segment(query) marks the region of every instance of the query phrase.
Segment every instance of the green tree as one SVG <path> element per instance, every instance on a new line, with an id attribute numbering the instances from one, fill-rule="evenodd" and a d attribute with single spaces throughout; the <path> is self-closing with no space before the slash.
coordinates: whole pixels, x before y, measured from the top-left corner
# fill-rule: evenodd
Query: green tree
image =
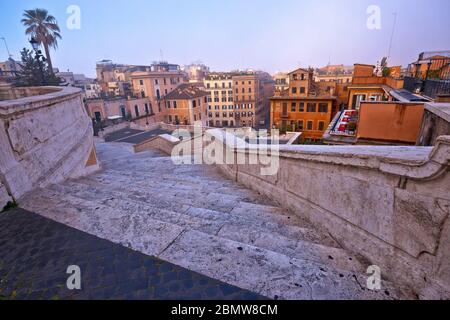
<path id="1" fill-rule="evenodd" d="M 31 51 L 25 48 L 21 52 L 21 70 L 18 72 L 17 79 L 14 84 L 17 86 L 27 87 L 32 86 L 55 85 L 55 86 L 59 85 L 61 81 L 51 72 L 49 67 L 47 63 L 43 61 L 38 61 Z"/>
<path id="2" fill-rule="evenodd" d="M 61 39 L 60 29 L 54 16 L 48 14 L 48 10 L 42 9 L 37 8 L 32 10 L 25 10 L 24 17 L 21 21 L 26 28 L 27 26 L 25 33 L 34 37 L 36 41 L 44 46 L 45 53 L 48 63 L 50 71 L 53 73 L 53 67 L 50 55 L 49 47 L 56 49 L 58 44 L 58 39 Z"/>

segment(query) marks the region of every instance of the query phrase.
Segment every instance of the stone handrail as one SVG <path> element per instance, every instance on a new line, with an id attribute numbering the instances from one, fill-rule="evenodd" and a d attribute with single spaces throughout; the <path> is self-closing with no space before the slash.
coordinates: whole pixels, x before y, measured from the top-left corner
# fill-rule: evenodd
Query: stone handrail
<path id="1" fill-rule="evenodd" d="M 180 140 L 170 135 L 166 134 L 162 134 L 144 141 L 133 146 L 134 152 L 137 153 L 145 151 L 151 149 L 156 149 L 168 155 L 170 155 L 173 149 L 180 141 Z"/>
<path id="2" fill-rule="evenodd" d="M 280 161 L 275 175 L 261 175 L 261 168 L 267 165 L 249 164 L 249 156 L 258 152 L 258 148 L 241 142 L 238 147 L 226 141 L 224 133 L 216 130 L 210 130 L 206 133 L 214 137 L 218 148 L 225 148 L 233 153 L 235 161 L 239 156 L 248 160 L 244 163 L 216 164 L 226 175 L 244 185 L 265 195 L 291 211 L 308 219 L 316 226 L 329 234 L 345 248 L 363 258 L 369 264 L 379 265 L 384 276 L 413 288 L 419 296 L 427 298 L 450 298 L 450 136 L 441 136 L 436 147 L 360 146 L 279 146 L 279 150 L 270 145 L 265 147 Z"/>
<path id="3" fill-rule="evenodd" d="M 69 87 L 46 87 L 39 92 L 50 92 L 46 94 L 26 97 L 14 100 L 0 101 L 0 145 L 2 151 L 0 155 L 0 211 L 6 201 L 19 199 L 23 195 L 37 187 L 61 181 L 70 177 L 75 177 L 86 174 L 98 168 L 94 145 L 92 124 L 83 105 L 80 89 Z"/>

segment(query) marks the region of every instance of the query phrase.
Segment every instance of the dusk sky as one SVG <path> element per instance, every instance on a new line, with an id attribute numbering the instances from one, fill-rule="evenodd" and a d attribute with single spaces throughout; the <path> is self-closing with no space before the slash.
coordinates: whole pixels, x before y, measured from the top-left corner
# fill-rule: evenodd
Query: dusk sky
<path id="1" fill-rule="evenodd" d="M 309 1 L 295 0 L 190 0 L 130 0 L 126 1 L 86 0 L 0 0 L 0 37 L 6 37 L 9 48 L 15 59 L 20 59 L 20 50 L 24 47 L 30 47 L 20 20 L 25 9 L 45 8 L 57 18 L 63 37 L 56 52 L 51 51 L 55 68 L 95 76 L 95 63 L 105 58 L 119 63 L 136 64 L 147 64 L 160 59 L 162 50 L 164 60 L 182 65 L 200 60 L 215 71 L 252 68 L 270 72 L 291 70 L 299 66 L 312 66 L 319 67 L 328 64 L 376 63 L 382 57 L 387 55 L 394 18 L 393 12 L 397 12 L 397 25 L 394 35 L 391 53 L 390 65 L 407 64 L 415 60 L 421 51 L 450 50 L 450 1 L 446 0 L 313 0 Z M 68 5 L 78 5 L 81 10 L 81 30 L 69 30 L 65 23 L 69 16 L 66 12 Z M 370 15 L 365 12 L 370 5 L 378 5 L 381 10 L 381 30 L 369 30 L 365 24 Z M 7 60 L 7 53 L 2 40 L 0 44 L 0 60 Z"/>

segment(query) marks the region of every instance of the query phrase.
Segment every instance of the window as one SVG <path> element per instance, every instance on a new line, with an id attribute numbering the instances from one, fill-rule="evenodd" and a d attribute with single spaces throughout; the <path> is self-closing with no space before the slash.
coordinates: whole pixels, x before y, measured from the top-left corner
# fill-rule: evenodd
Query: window
<path id="1" fill-rule="evenodd" d="M 173 101 L 173 108 L 177 108 L 177 101 Z"/>
<path id="2" fill-rule="evenodd" d="M 223 112 L 223 117 L 227 117 L 227 113 L 225 112 Z"/>
<path id="3" fill-rule="evenodd" d="M 245 93 L 245 88 L 242 88 L 242 93 Z"/>
<path id="4" fill-rule="evenodd" d="M 284 102 L 282 105 L 282 113 L 283 115 L 287 115 L 288 111 L 287 113 L 288 104 Z"/>
<path id="5" fill-rule="evenodd" d="M 165 95 L 169 94 L 168 93 L 168 91 L 169 90 L 165 89 Z"/>
<path id="6" fill-rule="evenodd" d="M 353 95 L 352 102 L 352 108 L 355 109 L 359 109 L 361 101 L 364 101 L 366 99 L 366 95 L 364 94 L 355 94 L 357 95 Z"/>
<path id="7" fill-rule="evenodd" d="M 296 112 L 296 104 L 297 103 L 293 102 L 291 104 L 291 112 Z"/>
<path id="8" fill-rule="evenodd" d="M 221 102 L 227 102 L 227 98 L 226 97 L 222 97 L 221 100 Z"/>
<path id="9" fill-rule="evenodd" d="M 148 103 L 145 103 L 145 113 L 148 114 L 150 113 Z"/>
<path id="10" fill-rule="evenodd" d="M 163 79 L 164 85 L 168 84 L 166 82 L 166 78 Z"/>
<path id="11" fill-rule="evenodd" d="M 171 102 L 169 101 L 167 101 L 166 105 L 169 110 L 171 107 Z"/>
<path id="12" fill-rule="evenodd" d="M 382 99 L 382 95 L 380 94 L 373 94 L 369 96 L 369 101 L 381 101 Z"/>
<path id="13" fill-rule="evenodd" d="M 307 121 L 307 130 L 313 130 L 313 121 Z"/>
<path id="14" fill-rule="evenodd" d="M 252 93 L 252 88 L 248 88 L 248 92 L 251 93 Z"/>
<path id="15" fill-rule="evenodd" d="M 207 83 L 207 88 L 210 89 L 210 83 Z"/>
<path id="16" fill-rule="evenodd" d="M 208 98 L 206 95 L 204 98 L 204 103 L 207 103 L 208 102 Z"/>
<path id="17" fill-rule="evenodd" d="M 140 84 L 140 85 L 144 85 L 144 81 L 143 80 L 139 80 Z"/>
<path id="18" fill-rule="evenodd" d="M 300 87 L 300 93 L 304 94 L 305 92 L 305 87 Z"/>
<path id="19" fill-rule="evenodd" d="M 222 110 L 226 110 L 227 108 L 227 106 L 226 105 L 222 105 Z"/>
<path id="20" fill-rule="evenodd" d="M 192 107 L 195 108 L 196 108 L 197 104 L 197 101 L 196 100 L 192 100 Z"/>
<path id="21" fill-rule="evenodd" d="M 145 98 L 145 92 L 143 91 L 141 91 L 141 97 L 144 98 Z"/>
<path id="22" fill-rule="evenodd" d="M 318 107 L 318 111 L 323 113 L 327 113 L 328 111 L 328 104 L 326 103 L 319 103 Z"/>
<path id="23" fill-rule="evenodd" d="M 135 111 L 136 117 L 139 117 L 139 110 L 138 105 L 135 105 Z"/>
<path id="24" fill-rule="evenodd" d="M 168 116 L 169 122 L 172 122 L 172 116 L 170 115 Z"/>
<path id="25" fill-rule="evenodd" d="M 316 103 L 307 103 L 307 112 L 316 112 Z"/>
<path id="26" fill-rule="evenodd" d="M 222 88 L 225 88 L 225 83 L 222 83 Z"/>
<path id="27" fill-rule="evenodd" d="M 298 123 L 298 128 L 299 130 L 303 130 L 304 128 L 304 121 L 303 120 L 299 120 Z"/>
<path id="28" fill-rule="evenodd" d="M 326 124 L 322 121 L 319 121 L 318 124 L 318 130 L 323 131 L 324 130 L 324 126 Z"/>
<path id="29" fill-rule="evenodd" d="M 155 85 L 158 85 L 158 79 L 155 79 Z"/>
<path id="30" fill-rule="evenodd" d="M 294 87 L 292 89 L 292 94 L 296 94 L 297 93 L 297 89 L 298 88 Z"/>
<path id="31" fill-rule="evenodd" d="M 299 112 L 304 112 L 304 104 L 305 103 L 301 102 L 299 104 Z"/>

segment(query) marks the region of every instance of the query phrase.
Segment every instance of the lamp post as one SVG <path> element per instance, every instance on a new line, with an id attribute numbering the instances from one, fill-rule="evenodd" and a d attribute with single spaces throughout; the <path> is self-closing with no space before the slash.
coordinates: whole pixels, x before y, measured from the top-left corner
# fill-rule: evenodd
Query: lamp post
<path id="1" fill-rule="evenodd" d="M 29 41 L 32 47 L 36 54 L 36 56 L 35 57 L 38 62 L 39 67 L 41 76 L 42 84 L 42 85 L 46 85 L 46 82 L 44 74 L 42 62 L 44 62 L 47 60 L 46 59 L 42 54 L 41 50 L 39 50 L 39 44 L 33 36 L 30 41 Z"/>

